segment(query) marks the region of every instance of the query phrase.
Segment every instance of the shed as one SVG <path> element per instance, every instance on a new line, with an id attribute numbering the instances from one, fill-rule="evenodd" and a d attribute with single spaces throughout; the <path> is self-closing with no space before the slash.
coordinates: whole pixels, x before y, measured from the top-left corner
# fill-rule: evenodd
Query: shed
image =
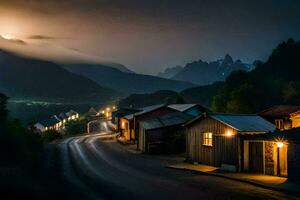
<path id="1" fill-rule="evenodd" d="M 151 152 L 151 149 L 155 148 L 161 150 L 161 152 L 169 152 L 180 151 L 185 149 L 185 137 L 181 125 L 192 119 L 193 117 L 189 115 L 179 112 L 175 112 L 151 118 L 140 122 L 140 126 L 138 148 L 143 152 Z"/>
<path id="2" fill-rule="evenodd" d="M 240 137 L 241 135 L 250 134 L 258 134 L 267 133 L 275 130 L 275 126 L 261 117 L 256 115 L 231 114 L 213 113 L 209 113 L 194 119 L 185 124 L 185 128 L 187 139 L 187 148 L 186 150 L 187 160 L 191 162 L 197 162 L 209 165 L 220 167 L 227 170 L 234 171 L 242 171 L 243 164 L 244 150 L 243 142 Z"/>
<path id="3" fill-rule="evenodd" d="M 176 112 L 175 110 L 170 108 L 163 104 L 158 105 L 151 106 L 145 107 L 140 109 L 143 111 L 138 112 L 133 115 L 134 119 L 134 132 L 133 137 L 132 139 L 137 141 L 137 143 L 139 142 L 138 138 L 136 138 L 139 134 L 139 122 L 144 121 L 148 119 L 164 115 L 169 113 Z"/>

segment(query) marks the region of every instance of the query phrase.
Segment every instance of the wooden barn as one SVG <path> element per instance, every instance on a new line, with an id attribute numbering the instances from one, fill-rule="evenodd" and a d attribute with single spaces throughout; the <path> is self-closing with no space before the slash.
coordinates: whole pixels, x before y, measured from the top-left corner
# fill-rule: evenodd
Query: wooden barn
<path id="1" fill-rule="evenodd" d="M 183 152 L 185 149 L 185 137 L 184 132 L 181 125 L 192 119 L 193 117 L 189 115 L 179 112 L 174 112 L 156 117 L 143 121 L 139 122 L 139 136 L 138 149 L 144 152 L 149 153 L 156 152 L 160 153 Z"/>
<path id="2" fill-rule="evenodd" d="M 209 114 L 205 114 L 191 121 L 184 125 L 187 139 L 186 152 L 186 157 L 189 162 L 198 163 L 220 167 L 226 170 L 235 171 L 242 171 L 243 169 L 244 159 L 249 159 L 249 155 L 243 153 L 249 146 L 244 146 L 242 135 L 249 135 L 267 133 L 275 130 L 276 128 L 274 125 L 262 118 L 256 115 L 221 114 L 215 113 L 211 113 Z M 258 155 L 254 155 L 251 158 L 251 163 L 255 161 Z M 261 148 L 251 144 L 251 148 Z"/>
<path id="3" fill-rule="evenodd" d="M 113 115 L 112 119 L 112 123 L 115 124 L 116 130 L 118 132 L 120 132 L 122 129 L 121 124 L 122 126 L 121 119 L 122 117 L 138 112 L 142 111 L 140 109 L 130 108 L 121 108 L 113 112 L 112 117 Z"/>
<path id="4" fill-rule="evenodd" d="M 167 106 L 162 104 L 163 105 L 158 105 L 150 106 L 142 108 L 142 111 L 134 114 L 134 134 L 133 136 L 137 142 L 137 146 L 139 142 L 138 135 L 139 137 L 139 123 L 142 121 L 167 114 L 174 112 L 178 112 L 168 107 Z"/>
<path id="5" fill-rule="evenodd" d="M 120 134 L 123 138 L 124 136 L 125 141 L 130 142 L 128 141 L 133 141 L 135 140 L 134 127 L 134 114 L 130 114 L 121 118 L 120 121 L 121 126 L 120 127 L 121 129 Z"/>
<path id="6" fill-rule="evenodd" d="M 276 125 L 276 127 L 280 130 L 288 130 L 288 129 L 300 127 L 300 106 L 286 105 L 277 105 L 263 111 L 258 114 L 260 116 L 264 118 L 272 123 Z"/>

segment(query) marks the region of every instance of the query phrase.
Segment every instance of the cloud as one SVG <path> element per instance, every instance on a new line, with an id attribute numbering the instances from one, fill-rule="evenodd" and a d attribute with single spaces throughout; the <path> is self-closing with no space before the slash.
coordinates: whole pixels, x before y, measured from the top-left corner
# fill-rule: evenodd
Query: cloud
<path id="1" fill-rule="evenodd" d="M 28 44 L 24 41 L 20 39 L 6 39 L 2 36 L 0 35 L 1 40 L 3 40 L 8 43 L 12 43 L 20 45 L 26 45 Z"/>
<path id="2" fill-rule="evenodd" d="M 51 36 L 41 35 L 32 35 L 28 37 L 27 38 L 27 39 L 38 40 L 47 40 L 58 39 L 56 38 Z"/>

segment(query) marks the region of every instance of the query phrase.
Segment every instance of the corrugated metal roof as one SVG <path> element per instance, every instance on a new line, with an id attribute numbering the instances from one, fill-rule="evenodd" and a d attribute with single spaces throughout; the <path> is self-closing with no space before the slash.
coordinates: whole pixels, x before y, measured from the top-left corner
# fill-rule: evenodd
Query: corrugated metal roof
<path id="1" fill-rule="evenodd" d="M 142 111 L 135 113 L 134 116 L 137 116 L 145 114 L 149 112 L 151 112 L 157 109 L 161 108 L 165 106 L 164 104 L 158 104 L 160 105 L 155 105 L 146 107 L 140 108 Z"/>
<path id="2" fill-rule="evenodd" d="M 131 114 L 124 116 L 125 119 L 132 120 L 134 116 L 134 114 Z"/>
<path id="3" fill-rule="evenodd" d="M 130 108 L 120 108 L 119 110 L 115 111 L 115 116 L 119 118 L 135 113 L 142 111 L 140 109 Z"/>
<path id="4" fill-rule="evenodd" d="M 263 116 L 276 117 L 288 116 L 293 113 L 299 111 L 300 111 L 300 106 L 286 105 L 277 105 L 270 108 L 260 112 L 259 115 Z"/>
<path id="5" fill-rule="evenodd" d="M 173 112 L 175 113 L 171 113 L 154 118 L 143 121 L 140 122 L 140 124 L 143 128 L 147 130 L 159 128 L 171 126 L 178 125 L 182 124 L 192 119 L 192 116 L 187 115 L 179 112 Z"/>
<path id="6" fill-rule="evenodd" d="M 277 130 L 271 133 L 265 134 L 249 134 L 243 135 L 243 138 L 247 139 L 264 140 L 270 140 L 277 141 L 275 140 L 286 141 L 295 141 L 299 142 L 300 140 L 300 128 L 294 128 L 292 129 L 291 129 L 283 131 Z"/>
<path id="7" fill-rule="evenodd" d="M 249 115 L 229 114 L 219 114 L 211 113 L 213 114 L 209 114 L 209 116 L 235 129 L 242 132 L 271 132 L 275 130 L 277 128 L 273 124 L 267 121 L 261 117 L 257 115 Z"/>
<path id="8" fill-rule="evenodd" d="M 172 105 L 168 105 L 168 107 L 178 111 L 183 112 L 197 105 L 198 104 L 170 104 Z"/>

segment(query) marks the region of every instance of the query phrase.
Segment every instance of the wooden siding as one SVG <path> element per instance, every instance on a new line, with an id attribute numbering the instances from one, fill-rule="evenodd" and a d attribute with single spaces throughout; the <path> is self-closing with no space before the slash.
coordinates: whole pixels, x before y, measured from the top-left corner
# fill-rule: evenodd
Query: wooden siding
<path id="1" fill-rule="evenodd" d="M 134 117 L 134 137 L 139 143 L 139 139 L 137 138 L 135 138 L 139 136 L 139 130 L 140 130 L 139 126 L 139 122 L 156 117 L 170 113 L 175 112 L 175 111 L 166 107 L 163 107 L 158 109 L 142 115 Z"/>
<path id="2" fill-rule="evenodd" d="M 238 156 L 239 152 L 238 143 L 237 131 L 234 129 L 218 121 L 208 117 L 195 123 L 186 128 L 187 155 L 187 159 L 191 162 L 198 162 L 204 164 L 216 166 L 220 167 L 222 164 L 233 165 L 238 166 L 239 160 Z M 213 133 L 213 146 L 207 146 L 203 145 L 203 133 L 208 132 Z M 229 130 L 232 134 L 232 136 L 224 136 Z"/>

